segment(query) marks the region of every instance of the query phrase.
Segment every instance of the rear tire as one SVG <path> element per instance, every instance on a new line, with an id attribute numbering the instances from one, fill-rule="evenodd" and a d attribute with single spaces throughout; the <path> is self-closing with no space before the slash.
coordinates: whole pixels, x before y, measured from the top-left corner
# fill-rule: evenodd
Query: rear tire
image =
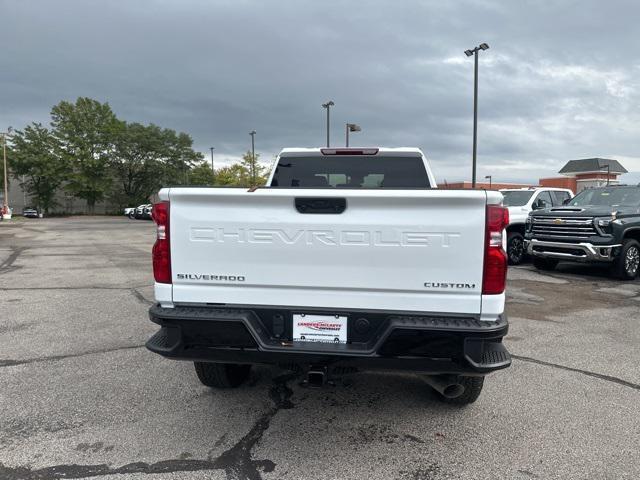
<path id="1" fill-rule="evenodd" d="M 640 264 L 640 243 L 633 239 L 624 239 L 619 254 L 614 261 L 613 266 L 613 272 L 616 277 L 622 280 L 627 281 L 635 279 L 637 277 Z"/>
<path id="2" fill-rule="evenodd" d="M 524 239 L 523 235 L 517 232 L 509 232 L 507 239 L 507 249 L 508 261 L 510 265 L 517 265 L 521 264 L 524 259 L 525 255 L 524 243 Z"/>
<path id="3" fill-rule="evenodd" d="M 209 387 L 225 389 L 238 387 L 248 380 L 251 369 L 251 365 L 245 364 L 229 364 L 198 362 L 194 362 L 195 371 L 202 384 Z"/>
<path id="4" fill-rule="evenodd" d="M 558 260 L 546 258 L 534 257 L 533 262 L 534 267 L 539 270 L 546 271 L 551 271 L 555 269 L 559 262 Z"/>
<path id="5" fill-rule="evenodd" d="M 478 377 L 476 376 L 459 376 L 460 384 L 464 386 L 464 392 L 460 396 L 453 398 L 448 398 L 438 394 L 440 400 L 445 403 L 455 405 L 467 405 L 476 401 L 479 397 L 482 391 L 484 380 L 483 376 Z"/>

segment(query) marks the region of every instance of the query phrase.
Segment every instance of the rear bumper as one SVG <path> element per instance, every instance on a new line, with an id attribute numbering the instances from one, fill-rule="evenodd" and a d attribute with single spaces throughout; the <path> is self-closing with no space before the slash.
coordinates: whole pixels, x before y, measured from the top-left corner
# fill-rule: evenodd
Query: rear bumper
<path id="1" fill-rule="evenodd" d="M 621 244 L 609 245 L 596 245 L 584 242 L 578 243 L 572 243 L 545 241 L 534 239 L 529 239 L 527 245 L 527 252 L 533 256 L 562 260 L 582 262 L 611 262 L 614 258 L 614 251 Z"/>
<path id="2" fill-rule="evenodd" d="M 280 329 L 279 321 L 273 323 L 271 318 L 279 318 L 285 324 L 293 310 L 233 309 L 210 307 L 186 307 L 164 308 L 154 304 L 149 311 L 150 319 L 162 327 L 146 344 L 149 350 L 172 359 L 229 363 L 259 363 L 285 366 L 319 364 L 368 370 L 399 370 L 439 374 L 485 374 L 495 370 L 508 367 L 511 363 L 511 357 L 501 341 L 508 331 L 508 323 L 505 315 L 495 322 L 482 321 L 472 317 L 459 317 L 423 316 L 387 313 L 369 314 L 371 328 L 368 333 L 357 332 L 350 322 L 361 321 L 365 312 L 312 311 L 317 314 L 345 314 L 349 316 L 350 327 L 349 342 L 345 344 L 332 344 L 291 341 L 286 328 Z"/>

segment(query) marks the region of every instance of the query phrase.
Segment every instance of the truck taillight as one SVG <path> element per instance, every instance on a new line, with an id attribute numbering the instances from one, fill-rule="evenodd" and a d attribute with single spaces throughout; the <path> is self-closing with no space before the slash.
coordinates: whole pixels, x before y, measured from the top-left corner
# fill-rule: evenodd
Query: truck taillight
<path id="1" fill-rule="evenodd" d="M 153 204 L 152 217 L 157 226 L 157 238 L 152 250 L 152 258 L 154 277 L 156 282 L 161 283 L 172 283 L 170 252 L 170 227 L 169 218 L 170 206 L 169 202 L 164 201 Z"/>
<path id="2" fill-rule="evenodd" d="M 503 246 L 503 232 L 509 222 L 509 216 L 508 209 L 499 205 L 488 205 L 486 211 L 485 253 L 484 258 L 482 294 L 500 294 L 504 292 L 506 284 L 507 266 L 507 256 Z"/>

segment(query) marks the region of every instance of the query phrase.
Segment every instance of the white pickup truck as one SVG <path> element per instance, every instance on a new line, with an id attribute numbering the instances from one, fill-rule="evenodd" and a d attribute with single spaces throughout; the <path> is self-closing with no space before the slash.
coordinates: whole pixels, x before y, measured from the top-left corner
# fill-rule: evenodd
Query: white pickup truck
<path id="1" fill-rule="evenodd" d="M 523 262 L 526 253 L 525 240 L 525 230 L 527 218 L 532 211 L 555 207 L 561 207 L 573 197 L 573 193 L 570 189 L 546 187 L 529 187 L 514 189 L 500 189 L 503 196 L 503 205 L 509 209 L 509 224 L 507 228 L 507 252 L 509 263 L 513 265 L 518 265 Z"/>
<path id="2" fill-rule="evenodd" d="M 502 194 L 492 191 L 438 190 L 428 163 L 421 151 L 413 148 L 331 149 L 297 149 L 282 150 L 265 188 L 233 188 L 174 187 L 162 189 L 152 214 L 157 225 L 157 240 L 153 249 L 156 304 L 150 308 L 150 319 L 162 327 L 147 343 L 147 348 L 168 358 L 193 361 L 200 381 L 211 387 L 236 387 L 248 378 L 251 364 L 272 364 L 302 371 L 310 384 L 323 384 L 333 372 L 377 369 L 420 372 L 444 401 L 465 405 L 478 399 L 486 373 L 509 366 L 512 359 L 502 343 L 509 327 L 504 313 L 507 260 L 503 236 L 509 213 L 501 204 Z"/>

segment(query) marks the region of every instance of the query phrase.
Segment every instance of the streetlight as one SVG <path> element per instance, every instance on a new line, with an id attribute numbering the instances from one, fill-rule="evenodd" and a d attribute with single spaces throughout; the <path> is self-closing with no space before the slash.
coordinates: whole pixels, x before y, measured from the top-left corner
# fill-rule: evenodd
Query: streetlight
<path id="1" fill-rule="evenodd" d="M 472 188 L 475 188 L 476 182 L 476 163 L 477 141 L 477 117 L 478 79 L 478 52 L 481 50 L 486 50 L 490 48 L 487 43 L 483 43 L 473 49 L 467 50 L 464 53 L 469 57 L 474 55 L 474 115 L 473 138 L 473 155 L 472 178 Z"/>
<path id="2" fill-rule="evenodd" d="M 10 136 L 12 131 L 13 131 L 12 127 L 8 127 L 7 132 L 0 132 L 0 135 L 2 135 L 3 141 L 3 157 L 4 179 L 4 192 L 2 213 L 7 215 L 8 211 L 8 169 L 7 164 L 6 149 L 7 137 Z"/>
<path id="3" fill-rule="evenodd" d="M 492 177 L 491 175 L 486 175 L 488 176 L 484 176 L 486 177 L 484 178 L 489 180 L 489 189 L 493 188 L 492 187 Z"/>
<path id="4" fill-rule="evenodd" d="M 327 112 L 326 119 L 326 141 L 327 147 L 330 147 L 330 107 L 335 105 L 333 101 L 331 101 L 331 100 L 327 102 L 322 104 L 322 107 L 326 109 L 326 114 Z"/>
<path id="5" fill-rule="evenodd" d="M 347 123 L 346 126 L 346 147 L 349 147 L 349 133 L 352 132 L 357 132 L 361 131 L 361 127 L 359 125 L 351 123 Z"/>
<path id="6" fill-rule="evenodd" d="M 251 137 L 252 153 L 252 160 L 250 173 L 252 181 L 252 185 L 250 186 L 255 186 L 255 160 L 256 162 L 255 155 L 255 136 L 256 132 L 257 131 L 253 130 L 249 133 Z"/>
<path id="7" fill-rule="evenodd" d="M 215 148 L 216 147 L 210 147 L 211 155 L 211 165 L 213 177 L 213 182 L 215 185 L 215 176 L 214 163 L 213 152 Z"/>

